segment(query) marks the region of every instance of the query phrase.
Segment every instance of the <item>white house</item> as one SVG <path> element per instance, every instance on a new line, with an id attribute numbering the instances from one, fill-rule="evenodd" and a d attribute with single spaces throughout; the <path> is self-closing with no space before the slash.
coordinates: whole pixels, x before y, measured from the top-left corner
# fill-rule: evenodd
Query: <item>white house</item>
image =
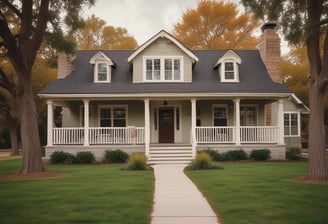
<path id="1" fill-rule="evenodd" d="M 300 114 L 307 111 L 304 106 L 290 90 L 280 83 L 279 73 L 280 51 L 280 40 L 274 29 L 275 24 L 267 24 L 262 27 L 263 32 L 259 50 L 190 50 L 170 34 L 162 30 L 147 41 L 136 50 L 77 51 L 74 57 L 60 53 L 58 61 L 58 79 L 40 92 L 39 96 L 48 100 L 48 143 L 46 149 L 46 157 L 56 150 L 64 150 L 72 153 L 84 150 L 93 151 L 99 160 L 104 150 L 119 149 L 129 152 L 145 152 L 151 162 L 191 160 L 197 151 L 206 148 L 210 148 L 222 151 L 241 148 L 247 151 L 260 148 L 271 149 L 273 159 L 285 159 L 286 142 L 300 145 Z M 62 127 L 55 127 L 53 114 L 54 106 L 62 106 Z"/>

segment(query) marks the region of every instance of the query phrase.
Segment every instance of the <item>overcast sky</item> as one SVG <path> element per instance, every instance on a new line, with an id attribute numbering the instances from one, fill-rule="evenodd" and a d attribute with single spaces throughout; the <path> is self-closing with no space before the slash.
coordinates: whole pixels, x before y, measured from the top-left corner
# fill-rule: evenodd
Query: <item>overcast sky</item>
<path id="1" fill-rule="evenodd" d="M 118 27 L 126 28 L 130 35 L 134 37 L 140 45 L 146 41 L 158 32 L 163 29 L 169 32 L 172 32 L 174 24 L 178 22 L 181 19 L 182 15 L 187 9 L 196 8 L 198 0 L 96 0 L 95 6 L 84 9 L 84 15 L 87 17 L 93 14 L 97 17 L 106 21 L 107 25 Z M 239 10 L 244 10 L 239 0 L 223 0 L 227 2 L 236 2 L 239 6 Z M 282 50 L 285 54 L 287 45 L 285 41 L 282 44 Z"/>

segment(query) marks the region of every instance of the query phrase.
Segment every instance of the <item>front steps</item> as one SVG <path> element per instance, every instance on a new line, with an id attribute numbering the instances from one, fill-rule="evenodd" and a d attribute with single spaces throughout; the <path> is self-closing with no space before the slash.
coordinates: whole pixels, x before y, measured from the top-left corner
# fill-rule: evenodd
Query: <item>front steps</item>
<path id="1" fill-rule="evenodd" d="M 158 164 L 179 163 L 190 163 L 193 159 L 192 150 L 191 146 L 187 145 L 188 146 L 180 146 L 176 145 L 168 146 L 162 145 L 164 146 L 151 146 L 149 152 L 149 156 L 148 163 L 151 164 Z"/>

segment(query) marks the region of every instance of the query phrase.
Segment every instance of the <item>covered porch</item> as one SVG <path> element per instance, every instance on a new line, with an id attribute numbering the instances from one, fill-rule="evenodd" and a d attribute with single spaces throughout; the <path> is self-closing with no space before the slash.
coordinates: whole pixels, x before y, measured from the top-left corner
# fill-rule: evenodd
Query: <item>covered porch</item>
<path id="1" fill-rule="evenodd" d="M 180 144 L 189 145 L 193 157 L 202 146 L 211 146 L 215 148 L 227 145 L 237 147 L 250 144 L 261 145 L 284 145 L 283 98 L 244 97 L 240 98 L 215 97 L 183 98 L 170 97 L 160 98 L 123 99 L 119 98 L 97 99 L 51 99 L 47 100 L 48 110 L 48 141 L 47 148 L 60 148 L 64 146 L 82 146 L 86 148 L 104 146 L 121 148 L 134 146 L 138 148 L 143 148 L 146 155 L 150 157 L 152 147 L 163 144 L 167 144 L 173 147 Z M 54 112 L 55 104 L 65 108 L 63 116 L 69 116 L 63 122 L 60 128 L 55 126 L 54 119 Z M 277 114 L 272 114 L 274 119 L 266 117 L 266 106 L 273 102 L 278 102 Z"/>

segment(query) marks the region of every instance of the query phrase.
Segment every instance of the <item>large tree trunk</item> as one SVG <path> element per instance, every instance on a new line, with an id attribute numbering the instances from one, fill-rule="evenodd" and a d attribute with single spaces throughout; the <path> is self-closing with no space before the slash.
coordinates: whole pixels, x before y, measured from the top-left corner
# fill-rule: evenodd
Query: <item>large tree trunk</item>
<path id="1" fill-rule="evenodd" d="M 11 144 L 11 149 L 10 156 L 12 156 L 19 155 L 18 140 L 18 136 L 17 123 L 15 119 L 10 119 L 9 123 L 8 121 L 8 126 L 10 138 Z"/>
<path id="2" fill-rule="evenodd" d="M 326 146 L 324 120 L 324 94 L 319 92 L 319 88 L 312 85 L 310 91 L 310 104 L 311 112 L 309 122 L 309 168 L 307 176 L 307 179 L 316 180 L 328 180 L 328 169 L 326 155 Z"/>
<path id="3" fill-rule="evenodd" d="M 23 159 L 22 164 L 21 173 L 24 174 L 32 172 L 39 172 L 44 171 L 41 154 L 41 147 L 39 138 L 38 123 L 38 115 L 36 110 L 36 106 L 33 95 L 32 88 L 31 74 L 19 74 L 17 77 L 17 93 L 18 109 L 20 121 L 21 138 Z"/>

